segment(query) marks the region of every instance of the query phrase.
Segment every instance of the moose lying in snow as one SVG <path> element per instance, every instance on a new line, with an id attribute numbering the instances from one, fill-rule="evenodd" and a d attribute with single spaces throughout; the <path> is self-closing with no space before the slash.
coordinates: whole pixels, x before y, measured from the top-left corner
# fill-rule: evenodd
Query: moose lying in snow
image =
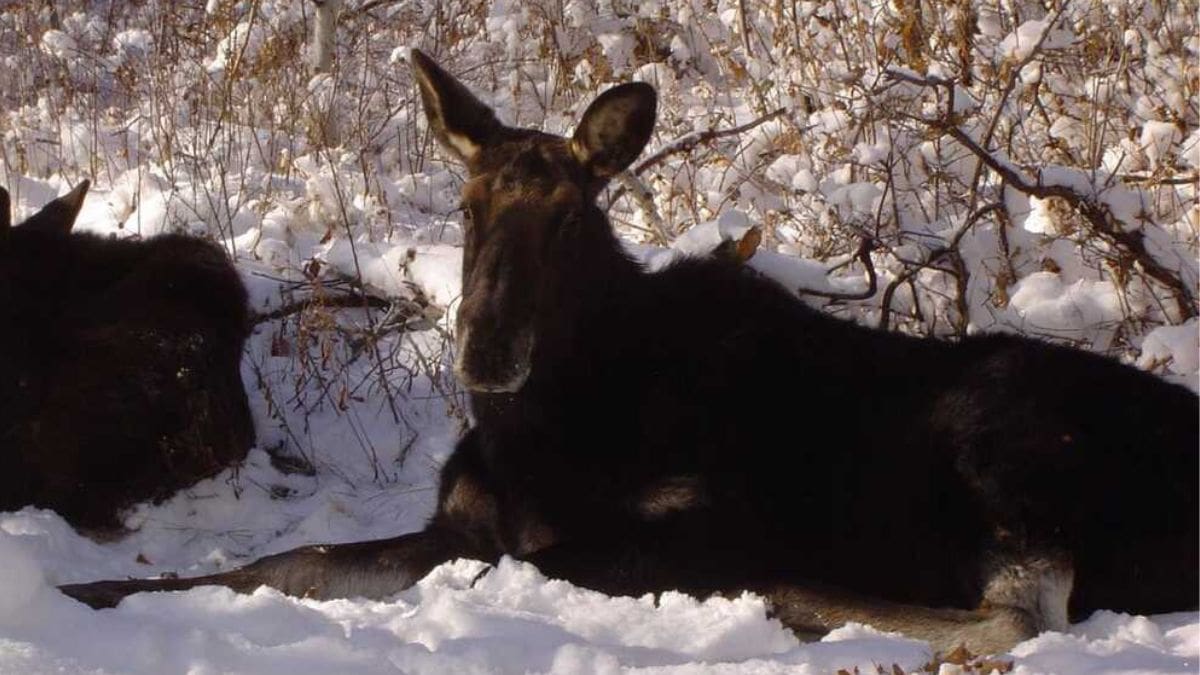
<path id="1" fill-rule="evenodd" d="M 442 470 L 437 512 L 425 530 L 391 539 L 296 549 L 223 574 L 190 579 L 112 581 L 63 587 L 65 592 L 98 608 L 132 592 L 220 584 L 245 592 L 264 584 L 294 595 L 381 598 L 406 588 L 442 562 L 463 556 L 492 562 L 507 554 L 533 563 L 547 574 L 617 595 L 677 589 L 700 595 L 754 590 L 767 596 L 777 616 L 801 634 L 821 633 L 852 619 L 931 640 L 939 648 L 965 642 L 974 651 L 994 651 L 1099 608 L 1154 613 L 1196 606 L 1198 589 L 1198 403 L 1193 393 L 1102 357 L 1005 335 L 973 337 L 956 344 L 878 332 L 813 311 L 777 285 L 728 260 L 686 260 L 650 275 L 628 258 L 594 199 L 607 181 L 633 161 L 650 138 L 657 103 L 653 88 L 635 82 L 606 91 L 587 109 L 571 139 L 504 126 L 467 89 L 418 51 L 411 58 L 430 125 L 442 143 L 470 169 L 461 196 L 469 214 L 463 266 L 463 299 L 457 315 L 457 376 L 470 391 L 475 422 Z"/>
<path id="2" fill-rule="evenodd" d="M 138 501 L 164 497 L 243 458 L 255 436 L 240 373 L 240 358 L 249 327 L 247 297 L 239 276 L 219 246 L 191 237 L 167 234 L 144 241 L 114 240 L 70 232 L 89 186 L 86 181 L 18 226 L 11 225 L 8 193 L 0 189 L 0 393 L 0 511 L 31 504 L 55 510 L 78 528 L 112 533 L 119 525 L 119 511 Z"/>

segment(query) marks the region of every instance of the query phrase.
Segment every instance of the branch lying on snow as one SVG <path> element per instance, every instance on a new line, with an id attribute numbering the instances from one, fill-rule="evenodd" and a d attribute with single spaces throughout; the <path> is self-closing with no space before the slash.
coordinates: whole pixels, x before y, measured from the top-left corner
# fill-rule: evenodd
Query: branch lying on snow
<path id="1" fill-rule="evenodd" d="M 868 277 L 868 287 L 863 291 L 855 293 L 847 293 L 801 288 L 797 289 L 797 293 L 801 295 L 808 295 L 838 300 L 864 300 L 873 297 L 877 290 L 877 274 L 870 256 L 875 247 L 874 241 L 870 238 L 863 236 L 854 257 L 862 262 Z"/>
<path id="2" fill-rule="evenodd" d="M 934 120 L 915 118 L 926 125 L 948 135 L 976 156 L 1012 188 L 1027 195 L 1043 199 L 1054 197 L 1064 200 L 1088 222 L 1094 232 L 1136 261 L 1148 276 L 1169 289 L 1173 296 L 1181 321 L 1197 316 L 1196 299 L 1191 289 L 1177 275 L 1157 261 L 1146 249 L 1141 231 L 1123 231 L 1108 209 L 1093 197 L 1081 194 L 1067 185 L 1044 185 L 1040 179 L 1031 180 L 1024 177 L 1018 169 L 996 158 L 956 125 L 944 119 Z"/>
<path id="3" fill-rule="evenodd" d="M 746 124 L 726 129 L 689 133 L 668 144 L 646 159 L 641 162 L 632 170 L 632 174 L 636 176 L 660 164 L 668 158 L 675 155 L 689 152 L 697 146 L 721 138 L 735 135 L 749 131 L 769 121 L 779 117 L 787 112 L 787 108 L 779 108 Z M 608 202 L 610 208 L 627 192 L 623 185 L 614 192 Z"/>
<path id="4" fill-rule="evenodd" d="M 291 302 L 268 312 L 253 312 L 251 318 L 251 325 L 258 325 L 269 321 L 278 320 L 302 312 L 311 307 L 344 308 L 362 308 L 366 307 L 385 308 L 392 307 L 390 302 L 365 294 L 352 293 L 329 296 L 311 296 Z"/>

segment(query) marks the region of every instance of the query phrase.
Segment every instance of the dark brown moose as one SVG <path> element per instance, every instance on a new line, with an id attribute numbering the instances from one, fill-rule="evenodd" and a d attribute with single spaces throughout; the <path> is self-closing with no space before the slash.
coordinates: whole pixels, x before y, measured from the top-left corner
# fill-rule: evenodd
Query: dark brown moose
<path id="1" fill-rule="evenodd" d="M 765 594 L 777 616 L 802 635 L 819 634 L 852 619 L 927 639 L 940 649 L 962 643 L 976 651 L 996 651 L 1100 608 L 1146 613 L 1196 607 L 1198 592 L 1198 402 L 1192 392 L 1106 358 L 1014 336 L 975 336 L 954 344 L 875 331 L 810 310 L 785 289 L 726 258 L 690 259 L 651 275 L 627 256 L 595 199 L 607 182 L 636 158 L 650 138 L 656 111 L 655 90 L 640 82 L 611 88 L 590 104 L 570 139 L 502 125 L 466 88 L 419 51 L 410 57 L 430 124 L 439 141 L 470 171 L 461 195 L 467 213 L 462 299 L 457 318 L 457 376 L 470 391 L 475 422 L 442 469 L 437 512 L 423 531 L 380 541 L 300 548 L 221 574 L 192 579 L 114 581 L 65 587 L 63 591 L 96 607 L 110 606 L 131 592 L 220 584 L 247 592 L 262 584 L 310 597 L 385 597 L 413 584 L 439 563 L 462 556 L 492 562 L 505 555 L 531 562 L 548 575 L 616 595 L 677 589 L 702 596 L 750 589 Z"/>
<path id="2" fill-rule="evenodd" d="M 11 225 L 8 193 L 0 189 L 0 409 L 0 511 L 31 504 L 55 510 L 77 528 L 110 535 L 119 531 L 121 510 L 142 500 L 161 499 L 242 459 L 254 440 L 254 430 L 239 370 L 243 344 L 249 329 L 247 296 L 237 272 L 217 245 L 192 237 L 167 234 L 142 241 L 116 240 L 71 231 L 89 186 L 86 181 L 17 226 Z"/>

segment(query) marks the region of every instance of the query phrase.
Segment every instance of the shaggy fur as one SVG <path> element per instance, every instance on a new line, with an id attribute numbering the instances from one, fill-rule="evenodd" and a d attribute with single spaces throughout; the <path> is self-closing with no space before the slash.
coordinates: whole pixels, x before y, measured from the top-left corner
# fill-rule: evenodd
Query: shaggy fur
<path id="1" fill-rule="evenodd" d="M 767 594 L 779 616 L 801 634 L 821 633 L 847 620 L 863 620 L 930 640 L 943 649 L 963 640 L 976 650 L 1001 650 L 1041 629 L 1064 629 L 1068 613 L 1077 618 L 1099 608 L 1151 613 L 1196 606 L 1198 590 L 1198 403 L 1192 392 L 1099 356 L 1008 335 L 974 337 L 955 344 L 875 331 L 816 312 L 775 283 L 728 259 L 688 260 L 651 275 L 627 257 L 594 198 L 608 176 L 631 162 L 647 140 L 655 96 L 645 85 L 627 85 L 607 93 L 587 110 L 572 140 L 501 127 L 488 109 L 427 58 L 414 51 L 414 64 L 432 126 L 471 171 L 462 195 L 469 214 L 456 372 L 471 390 L 475 423 L 442 470 L 438 511 L 425 531 L 385 541 L 307 548 L 269 557 L 240 570 L 201 579 L 107 582 L 64 589 L 99 607 L 133 591 L 219 583 L 246 591 L 262 583 L 313 597 L 378 596 L 401 590 L 442 561 L 461 556 L 493 561 L 506 554 L 533 562 L 547 574 L 617 595 L 679 589 L 702 595 L 751 589 Z"/>
<path id="2" fill-rule="evenodd" d="M 144 241 L 114 240 L 69 232 L 78 208 L 65 208 L 60 198 L 25 223 L 0 231 L 0 353 L 5 354 L 0 364 L 0 509 L 10 510 L 29 504 L 55 510 L 75 526 L 91 530 L 111 530 L 119 526 L 118 513 L 135 502 L 165 497 L 242 459 L 255 438 L 239 367 L 243 344 L 248 332 L 247 297 L 237 272 L 217 245 L 191 237 L 167 234 Z"/>

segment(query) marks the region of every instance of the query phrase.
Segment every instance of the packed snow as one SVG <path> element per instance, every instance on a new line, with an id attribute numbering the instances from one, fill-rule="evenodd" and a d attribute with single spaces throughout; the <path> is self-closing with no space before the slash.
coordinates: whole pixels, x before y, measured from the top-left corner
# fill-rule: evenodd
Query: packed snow
<path id="1" fill-rule="evenodd" d="M 988 3 L 821 2 L 781 3 L 684 0 L 531 2 L 343 0 L 335 72 L 313 75 L 301 61 L 312 18 L 311 2 L 208 0 L 202 3 L 0 3 L 0 183 L 12 192 L 15 222 L 87 176 L 94 181 L 77 229 L 124 238 L 182 231 L 218 240 L 232 253 L 260 313 L 311 306 L 258 324 L 242 363 L 259 441 L 244 462 L 161 503 L 139 505 L 126 516 L 127 536 L 98 542 L 76 532 L 54 513 L 32 508 L 0 515 L 0 673 L 804 673 L 917 671 L 935 658 L 926 644 L 852 624 L 806 645 L 768 616 L 762 598 L 608 597 L 545 577 L 527 563 L 454 561 L 387 601 L 294 599 L 265 588 L 244 596 L 219 588 L 132 596 L 113 610 L 94 611 L 56 592 L 57 584 L 112 578 L 206 574 L 304 544 L 388 537 L 419 529 L 434 509 L 437 473 L 470 418 L 451 370 L 454 308 L 460 292 L 462 168 L 433 148 L 404 62 L 409 46 L 433 52 L 509 122 L 566 134 L 589 99 L 618 81 L 647 80 L 661 91 L 659 126 L 645 156 L 666 153 L 638 178 L 649 197 L 614 199 L 609 211 L 631 254 L 652 270 L 759 230 L 764 241 L 748 264 L 834 315 L 907 332 L 948 337 L 991 331 L 1018 332 L 1097 351 L 1200 390 L 1200 325 L 1179 294 L 1148 276 L 1144 262 L 1063 204 L 1008 187 L 927 122 L 945 113 L 1000 164 L 1032 184 L 1068 188 L 1098 207 L 1194 298 L 1200 273 L 1199 136 L 1196 94 L 1197 19 L 1186 3 L 1074 2 L 1056 16 L 1036 2 Z M 1200 612 L 1143 617 L 1101 611 L 1064 633 L 1045 633 L 998 657 L 1019 673 L 1195 673 L 1200 665 Z M 335 299 L 360 289 L 391 308 L 337 309 Z M 857 249 L 865 237 L 879 288 L 863 300 L 869 277 Z"/>

